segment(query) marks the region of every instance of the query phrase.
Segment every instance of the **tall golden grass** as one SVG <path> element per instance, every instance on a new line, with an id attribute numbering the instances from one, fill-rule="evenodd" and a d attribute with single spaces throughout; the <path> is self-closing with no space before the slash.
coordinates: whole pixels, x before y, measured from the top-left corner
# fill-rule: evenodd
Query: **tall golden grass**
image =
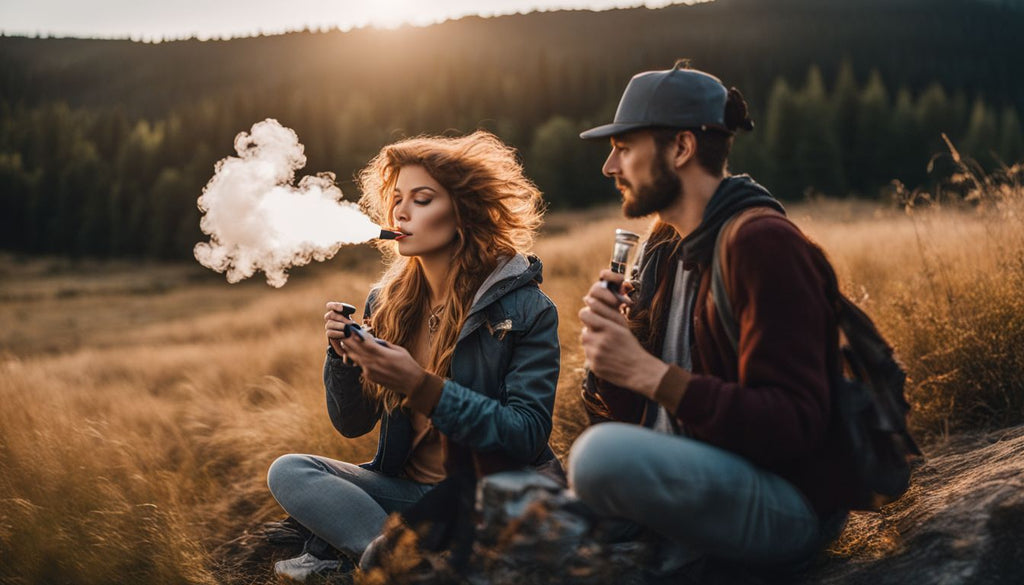
<path id="1" fill-rule="evenodd" d="M 360 302 L 379 268 L 365 248 L 340 261 L 308 272 L 279 291 L 255 283 L 232 286 L 196 276 L 191 268 L 100 266 L 39 269 L 38 264 L 2 263 L 0 291 L 0 405 L 0 583 L 273 583 L 269 565 L 259 574 L 238 574 L 216 548 L 249 528 L 282 515 L 265 486 L 265 470 L 278 454 L 307 451 L 356 462 L 372 455 L 375 435 L 347 441 L 334 432 L 325 414 L 321 377 L 323 303 L 330 298 Z M 974 177 L 983 196 L 967 205 L 916 204 L 911 211 L 850 201 L 824 201 L 794 207 L 789 214 L 829 252 L 847 292 L 874 317 L 909 369 L 915 429 L 935 438 L 957 429 L 1021 422 L 1024 402 L 1024 242 L 1021 170 L 1018 166 L 1000 178 Z M 536 251 L 546 263 L 544 289 L 559 306 L 563 355 L 552 444 L 562 456 L 585 424 L 577 393 L 582 365 L 576 314 L 591 280 L 608 259 L 614 227 L 644 231 L 646 222 L 621 220 L 615 208 L 586 213 L 553 215 Z"/>

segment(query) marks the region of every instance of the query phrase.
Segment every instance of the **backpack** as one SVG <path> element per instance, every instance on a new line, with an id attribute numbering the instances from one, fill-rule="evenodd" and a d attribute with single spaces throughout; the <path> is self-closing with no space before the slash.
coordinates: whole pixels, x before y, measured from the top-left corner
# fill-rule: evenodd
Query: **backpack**
<path id="1" fill-rule="evenodd" d="M 895 357 L 892 348 L 881 335 L 869 317 L 839 291 L 837 278 L 823 251 L 812 243 L 808 243 L 827 269 L 829 301 L 834 310 L 840 337 L 838 378 L 831 383 L 832 430 L 838 434 L 842 451 L 851 465 L 855 482 L 855 499 L 849 503 L 851 509 L 876 511 L 882 506 L 898 499 L 908 488 L 912 466 L 924 458 L 906 425 L 909 406 L 904 396 L 905 371 Z M 712 259 L 711 293 L 720 321 L 734 350 L 738 352 L 738 326 L 727 294 L 723 276 L 723 241 L 734 234 L 747 219 L 768 215 L 786 217 L 776 211 L 765 208 L 755 208 L 739 213 L 727 222 L 718 233 Z"/>

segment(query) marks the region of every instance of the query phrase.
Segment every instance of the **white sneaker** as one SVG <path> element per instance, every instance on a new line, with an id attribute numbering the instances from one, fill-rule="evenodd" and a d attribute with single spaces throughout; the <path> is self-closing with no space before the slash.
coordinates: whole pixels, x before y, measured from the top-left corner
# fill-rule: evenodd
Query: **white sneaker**
<path id="1" fill-rule="evenodd" d="M 309 553 L 304 553 L 297 557 L 276 562 L 274 566 L 274 572 L 279 576 L 286 577 L 299 582 L 305 582 L 307 578 L 312 575 L 334 570 L 339 567 L 340 562 L 336 560 L 331 560 L 321 559 Z"/>

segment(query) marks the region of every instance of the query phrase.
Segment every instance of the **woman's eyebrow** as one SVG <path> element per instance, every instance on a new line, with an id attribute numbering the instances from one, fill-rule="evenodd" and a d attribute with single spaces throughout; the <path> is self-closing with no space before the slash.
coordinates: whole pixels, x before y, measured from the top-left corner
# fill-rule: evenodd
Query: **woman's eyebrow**
<path id="1" fill-rule="evenodd" d="M 423 185 L 425 186 L 420 186 L 413 188 L 409 191 L 411 195 L 415 195 L 417 193 L 421 191 L 427 190 L 432 192 L 436 192 L 432 187 Z M 395 193 L 401 193 L 401 191 L 397 186 L 395 189 Z"/>

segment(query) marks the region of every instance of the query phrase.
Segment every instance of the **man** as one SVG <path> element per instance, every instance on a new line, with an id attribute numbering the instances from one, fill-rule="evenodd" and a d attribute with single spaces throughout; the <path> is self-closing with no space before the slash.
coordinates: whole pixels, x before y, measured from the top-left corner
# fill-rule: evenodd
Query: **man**
<path id="1" fill-rule="evenodd" d="M 836 536 L 846 516 L 846 466 L 837 454 L 830 421 L 829 381 L 837 375 L 837 327 L 826 293 L 828 268 L 823 255 L 785 218 L 781 205 L 748 176 L 728 176 L 726 162 L 735 131 L 753 128 L 742 95 L 708 74 L 678 64 L 672 69 L 634 75 L 622 97 L 613 123 L 581 133 L 583 139 L 611 139 L 611 152 L 602 170 L 619 188 L 626 217 L 657 216 L 643 252 L 636 289 L 620 285 L 630 298 L 614 294 L 605 283 L 622 283 L 622 277 L 606 269 L 584 298 L 582 344 L 590 369 L 584 385 L 584 403 L 592 422 L 617 421 L 591 426 L 574 445 L 569 458 L 570 484 L 578 497 L 600 514 L 627 519 L 666 538 L 678 552 L 677 563 L 707 557 L 761 567 L 790 567 L 804 562 Z M 736 330 L 730 332 L 712 295 L 712 255 L 721 229 L 722 276 Z"/>

